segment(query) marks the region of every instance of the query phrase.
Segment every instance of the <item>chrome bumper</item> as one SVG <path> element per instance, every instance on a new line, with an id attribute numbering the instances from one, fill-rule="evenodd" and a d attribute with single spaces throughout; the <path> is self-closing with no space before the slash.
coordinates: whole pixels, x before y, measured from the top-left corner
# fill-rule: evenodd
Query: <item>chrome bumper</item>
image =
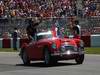
<path id="1" fill-rule="evenodd" d="M 61 53 L 52 53 L 51 56 L 57 56 L 70 55 L 80 55 L 86 53 L 83 51 L 79 52 L 69 51 L 71 50 Z"/>

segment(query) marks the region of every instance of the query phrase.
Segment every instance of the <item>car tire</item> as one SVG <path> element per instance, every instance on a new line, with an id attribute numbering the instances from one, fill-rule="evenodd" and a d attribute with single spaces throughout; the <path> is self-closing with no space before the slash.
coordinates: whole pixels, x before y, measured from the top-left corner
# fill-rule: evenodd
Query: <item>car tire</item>
<path id="1" fill-rule="evenodd" d="M 51 64 L 55 65 L 59 62 L 58 61 L 56 57 L 51 57 Z"/>
<path id="2" fill-rule="evenodd" d="M 75 60 L 77 64 L 82 64 L 84 60 L 84 54 L 80 54 L 82 55 L 78 55 L 77 59 L 76 57 Z"/>
<path id="3" fill-rule="evenodd" d="M 50 65 L 51 61 L 51 56 L 49 51 L 47 47 L 45 47 L 44 52 L 44 62 L 46 65 Z"/>
<path id="4" fill-rule="evenodd" d="M 22 60 L 24 64 L 25 65 L 29 65 L 30 63 L 30 61 L 25 50 L 24 50 L 22 54 L 21 55 Z"/>

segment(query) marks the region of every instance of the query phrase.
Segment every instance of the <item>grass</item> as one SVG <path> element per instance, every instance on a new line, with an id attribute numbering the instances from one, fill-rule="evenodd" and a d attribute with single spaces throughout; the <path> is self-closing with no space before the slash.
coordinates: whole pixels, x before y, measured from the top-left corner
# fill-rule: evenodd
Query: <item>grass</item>
<path id="1" fill-rule="evenodd" d="M 100 47 L 86 47 L 85 49 L 85 53 L 88 54 L 100 54 Z M 12 49 L 14 48 L 0 48 L 0 52 L 18 52 L 15 50 Z"/>
<path id="2" fill-rule="evenodd" d="M 12 48 L 0 48 L 0 52 L 18 52 Z"/>
<path id="3" fill-rule="evenodd" d="M 85 48 L 85 53 L 88 54 L 100 54 L 100 47 L 89 47 Z"/>

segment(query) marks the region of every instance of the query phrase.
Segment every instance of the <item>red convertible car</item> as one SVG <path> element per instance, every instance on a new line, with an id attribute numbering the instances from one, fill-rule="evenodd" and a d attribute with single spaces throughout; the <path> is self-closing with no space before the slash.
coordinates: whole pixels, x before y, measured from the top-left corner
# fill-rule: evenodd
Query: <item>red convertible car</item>
<path id="1" fill-rule="evenodd" d="M 21 48 L 20 55 L 21 58 L 24 64 L 26 65 L 30 64 L 31 61 L 39 60 L 43 60 L 46 65 L 51 64 L 51 63 L 53 64 L 58 62 L 56 61 L 62 60 L 66 60 L 73 59 L 75 60 L 77 64 L 82 64 L 84 60 L 84 48 L 83 41 L 81 39 L 77 38 L 73 38 L 65 37 L 63 38 L 55 36 L 53 32 L 51 31 L 45 31 L 47 32 L 42 32 L 38 33 L 34 36 L 34 40 L 27 44 L 28 43 L 24 43 Z"/>

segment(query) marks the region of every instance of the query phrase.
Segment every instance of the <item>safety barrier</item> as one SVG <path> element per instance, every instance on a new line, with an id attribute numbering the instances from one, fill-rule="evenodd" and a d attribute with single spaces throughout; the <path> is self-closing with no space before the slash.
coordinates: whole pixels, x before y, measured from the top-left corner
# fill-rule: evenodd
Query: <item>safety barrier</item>
<path id="1" fill-rule="evenodd" d="M 91 35 L 91 46 L 94 47 L 100 47 L 100 35 Z"/>
<path id="2" fill-rule="evenodd" d="M 0 41 L 0 48 L 13 48 L 13 42 L 12 38 L 8 39 L 5 39 L 1 38 Z M 85 44 L 84 43 L 85 47 L 90 47 L 90 37 L 88 36 L 82 36 L 82 40 L 83 40 Z M 27 43 L 29 43 L 29 40 L 27 39 L 17 39 L 17 48 L 19 48 L 23 45 L 22 44 L 26 42 Z"/>
<path id="3" fill-rule="evenodd" d="M 0 38 L 0 48 L 13 48 L 13 39 L 12 38 L 6 39 Z M 22 39 L 18 38 L 17 41 L 17 48 L 19 48 L 23 45 L 22 44 L 26 42 L 27 43 L 29 43 L 29 40 L 27 39 Z"/>
<path id="4" fill-rule="evenodd" d="M 100 35 L 93 35 L 89 36 L 83 36 L 81 37 L 84 42 L 84 46 L 87 47 L 100 47 Z M 8 39 L 6 39 L 0 38 L 0 48 L 12 48 L 13 46 L 13 42 L 12 38 Z M 29 40 L 27 39 L 22 39 L 18 38 L 17 41 L 17 48 L 19 48 L 23 45 L 22 44 L 26 42 L 27 43 L 29 43 Z"/>

